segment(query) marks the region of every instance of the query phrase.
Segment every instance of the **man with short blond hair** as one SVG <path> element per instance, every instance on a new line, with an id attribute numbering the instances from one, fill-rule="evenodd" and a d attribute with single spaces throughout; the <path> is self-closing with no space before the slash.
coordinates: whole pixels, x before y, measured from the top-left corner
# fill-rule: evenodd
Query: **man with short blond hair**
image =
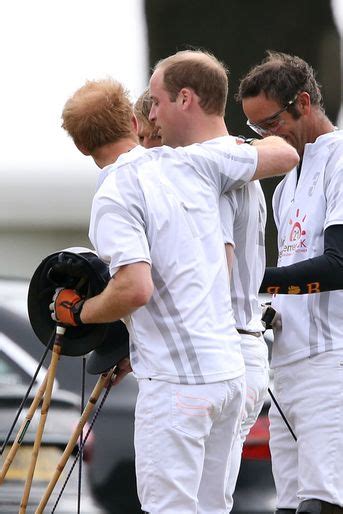
<path id="1" fill-rule="evenodd" d="M 261 411 L 267 392 L 269 379 L 268 350 L 262 334 L 261 310 L 258 300 L 258 293 L 265 266 L 264 234 L 266 217 L 266 209 L 264 197 L 260 184 L 256 181 L 248 184 L 236 191 L 231 191 L 220 197 L 220 212 L 223 235 L 229 268 L 231 272 L 230 285 L 232 306 L 238 331 L 241 338 L 241 346 L 246 368 L 247 393 L 239 436 L 235 438 L 230 458 L 226 496 L 226 511 L 230 512 L 233 505 L 233 495 L 239 471 L 243 443 Z M 150 91 L 153 102 L 150 117 L 155 123 L 165 144 L 172 146 L 183 145 L 220 137 L 228 133 L 223 116 L 226 100 L 228 85 L 226 67 L 212 55 L 199 51 L 180 52 L 157 63 L 150 81 Z M 210 512 L 211 491 L 207 489 L 208 478 L 204 472 L 199 495 L 199 514 L 207 512 L 204 508 L 206 501 Z M 214 98 L 217 102 L 216 109 L 207 107 Z M 231 137 L 232 144 L 236 144 L 236 139 Z M 170 84 L 174 85 L 172 95 Z M 177 76 L 181 67 L 181 77 Z"/>
<path id="2" fill-rule="evenodd" d="M 206 114 L 213 114 L 219 116 L 224 116 L 227 99 L 228 89 L 228 76 L 229 72 L 225 64 L 219 61 L 215 56 L 208 52 L 197 50 L 185 50 L 161 60 L 154 66 L 154 72 L 158 69 L 163 70 L 164 80 L 164 85 L 170 96 L 170 101 L 175 101 L 181 89 L 186 86 L 193 89 L 200 99 L 200 105 Z"/>
<path id="3" fill-rule="evenodd" d="M 228 86 L 227 70 L 224 65 L 213 56 L 205 52 L 187 50 L 176 54 L 160 61 L 156 65 L 150 81 L 150 91 L 153 103 L 150 119 L 154 122 L 155 111 L 159 111 L 160 115 L 156 125 L 160 132 L 163 144 L 167 144 L 173 147 L 182 146 L 203 141 L 227 134 L 224 118 Z M 162 95 L 161 99 L 153 98 L 152 89 L 158 89 Z M 158 105 L 162 100 L 162 107 Z"/>

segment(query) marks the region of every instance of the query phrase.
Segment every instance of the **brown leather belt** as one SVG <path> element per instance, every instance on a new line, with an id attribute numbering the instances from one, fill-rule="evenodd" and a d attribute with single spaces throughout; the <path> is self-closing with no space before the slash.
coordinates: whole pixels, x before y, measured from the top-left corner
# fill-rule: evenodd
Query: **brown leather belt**
<path id="1" fill-rule="evenodd" d="M 262 332 L 251 332 L 241 329 L 237 329 L 238 333 L 243 334 L 250 335 L 256 337 L 260 337 L 262 336 Z"/>

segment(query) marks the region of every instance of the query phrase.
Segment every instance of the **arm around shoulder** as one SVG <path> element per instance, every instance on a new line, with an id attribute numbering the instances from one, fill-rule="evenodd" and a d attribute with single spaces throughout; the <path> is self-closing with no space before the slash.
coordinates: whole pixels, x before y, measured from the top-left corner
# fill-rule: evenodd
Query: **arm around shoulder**
<path id="1" fill-rule="evenodd" d="M 269 136 L 259 140 L 254 140 L 252 144 L 256 149 L 258 154 L 258 159 L 256 171 L 251 180 L 262 179 L 282 175 L 292 170 L 296 166 L 298 165 L 300 159 L 296 149 L 279 136 Z"/>

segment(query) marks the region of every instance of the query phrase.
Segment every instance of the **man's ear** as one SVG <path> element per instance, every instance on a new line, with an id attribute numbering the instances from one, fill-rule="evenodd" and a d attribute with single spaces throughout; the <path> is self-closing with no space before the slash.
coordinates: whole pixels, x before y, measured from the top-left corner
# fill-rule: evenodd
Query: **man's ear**
<path id="1" fill-rule="evenodd" d="M 133 114 L 131 121 L 134 133 L 137 134 L 138 134 L 138 121 L 135 115 Z"/>
<path id="2" fill-rule="evenodd" d="M 177 101 L 183 110 L 187 110 L 190 106 L 192 104 L 193 98 L 195 94 L 193 90 L 189 88 L 182 88 L 179 93 L 177 99 Z"/>
<path id="3" fill-rule="evenodd" d="M 311 109 L 311 102 L 309 93 L 303 91 L 298 94 L 298 107 L 301 114 L 309 114 L 309 113 Z"/>
<path id="4" fill-rule="evenodd" d="M 83 155 L 87 156 L 91 155 L 91 154 L 87 148 L 83 145 L 80 145 L 75 143 L 75 144 L 78 149 Z"/>

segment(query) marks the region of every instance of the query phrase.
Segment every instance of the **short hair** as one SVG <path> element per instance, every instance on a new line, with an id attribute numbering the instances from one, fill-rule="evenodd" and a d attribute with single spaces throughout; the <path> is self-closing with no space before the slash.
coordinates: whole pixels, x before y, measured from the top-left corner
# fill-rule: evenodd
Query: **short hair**
<path id="1" fill-rule="evenodd" d="M 228 77 L 229 73 L 224 63 L 220 62 L 215 56 L 205 51 L 197 50 L 184 50 L 157 62 L 153 70 L 162 69 L 164 73 L 164 85 L 169 95 L 171 101 L 175 101 L 181 89 L 185 87 L 193 89 L 200 99 L 199 103 L 203 110 L 208 114 L 224 116 L 228 92 Z"/>
<path id="2" fill-rule="evenodd" d="M 118 82 L 110 78 L 96 81 L 88 81 L 69 98 L 64 107 L 62 114 L 62 126 L 69 134 L 73 139 L 77 146 L 83 146 L 90 152 L 106 144 L 115 142 L 122 138 L 131 136 L 132 130 L 132 122 L 133 110 L 128 91 Z"/>
<path id="3" fill-rule="evenodd" d="M 146 88 L 143 93 L 139 97 L 134 105 L 134 113 L 139 123 L 141 123 L 149 136 L 156 139 L 158 130 L 156 128 L 154 122 L 150 121 L 149 116 L 152 105 L 152 100 L 150 96 L 149 88 Z"/>
<path id="4" fill-rule="evenodd" d="M 141 94 L 137 100 L 134 105 L 134 112 L 137 118 L 138 118 L 144 122 L 146 122 L 145 121 L 150 123 L 149 116 L 152 105 L 152 100 L 150 96 L 149 88 L 146 88 L 142 94 Z"/>
<path id="5" fill-rule="evenodd" d="M 262 92 L 269 98 L 278 101 L 281 105 L 285 105 L 295 97 L 297 93 L 304 91 L 310 95 L 311 103 L 322 108 L 322 97 L 320 89 L 320 85 L 316 80 L 314 70 L 309 64 L 299 57 L 279 52 L 268 50 L 266 58 L 259 64 L 250 69 L 246 76 L 241 80 L 238 92 L 235 96 L 237 101 L 242 101 L 244 98 L 257 96 Z"/>

